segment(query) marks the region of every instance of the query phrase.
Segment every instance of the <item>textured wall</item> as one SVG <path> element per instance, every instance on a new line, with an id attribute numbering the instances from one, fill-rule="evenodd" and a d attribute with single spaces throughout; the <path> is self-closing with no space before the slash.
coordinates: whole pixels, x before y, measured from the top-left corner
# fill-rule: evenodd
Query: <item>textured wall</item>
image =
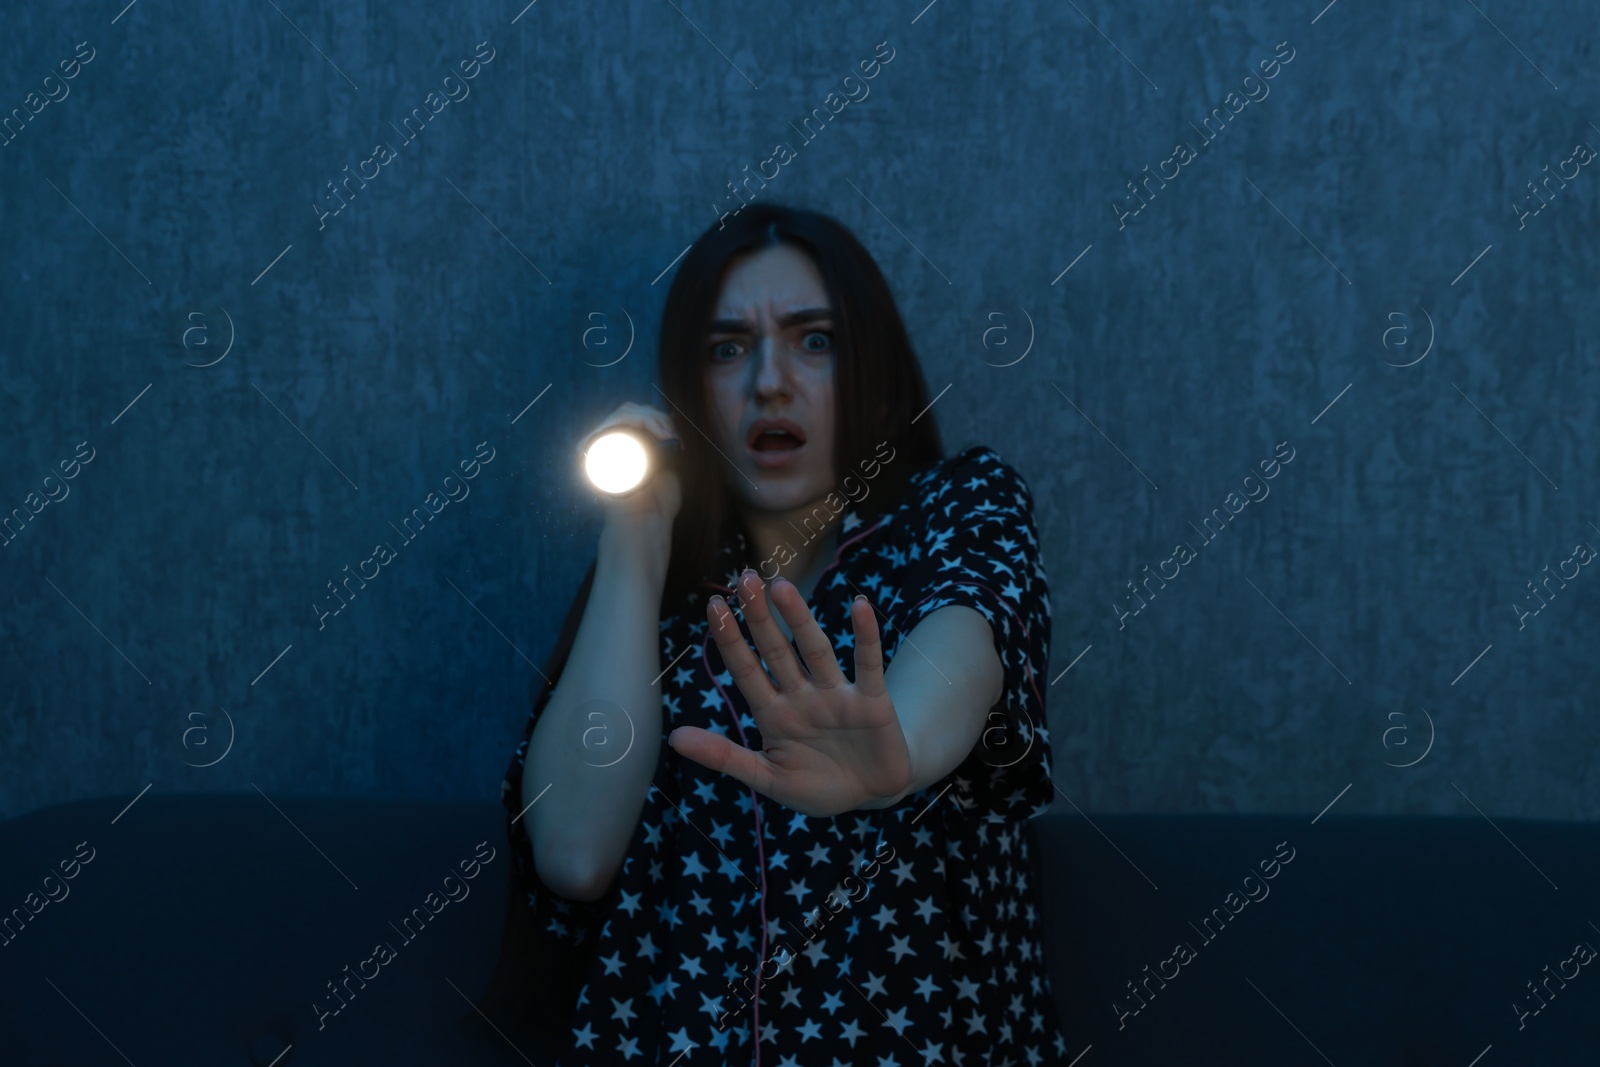
<path id="1" fill-rule="evenodd" d="M 1579 543 L 1599 547 L 1597 305 L 1596 16 L 1589 3 L 1075 5 L 582 4 L 134 4 L 18 6 L 0 39 L 0 222 L 0 509 L 40 507 L 0 548 L 0 817 L 83 796 L 219 789 L 492 797 L 526 714 L 528 687 L 594 547 L 600 512 L 573 479 L 569 450 L 580 431 L 624 399 L 653 402 L 654 334 L 673 263 L 702 228 L 736 205 L 729 182 L 778 167 L 761 198 L 822 208 L 854 228 L 888 273 L 928 374 L 948 448 L 990 443 L 1032 484 L 1054 596 L 1051 713 L 1061 790 L 1083 810 L 1410 812 L 1594 818 L 1600 811 L 1600 730 L 1592 713 L 1599 581 Z M 328 587 L 388 540 L 398 551 L 337 615 Z M 431 493 L 456 495 L 411 544 L 392 529 Z M 809 143 L 796 127 L 816 107 L 831 118 Z"/>

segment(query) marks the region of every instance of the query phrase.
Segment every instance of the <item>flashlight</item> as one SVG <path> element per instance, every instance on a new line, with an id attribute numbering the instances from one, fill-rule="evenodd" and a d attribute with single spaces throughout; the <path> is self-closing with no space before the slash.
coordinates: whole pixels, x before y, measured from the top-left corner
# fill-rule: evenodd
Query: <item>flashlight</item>
<path id="1" fill-rule="evenodd" d="M 612 429 L 597 435 L 583 451 L 582 464 L 584 475 L 591 486 L 599 492 L 616 497 L 626 496 L 644 484 L 660 469 L 675 465 L 677 456 L 681 454 L 681 441 L 677 438 L 658 438 L 646 431 L 630 429 Z"/>

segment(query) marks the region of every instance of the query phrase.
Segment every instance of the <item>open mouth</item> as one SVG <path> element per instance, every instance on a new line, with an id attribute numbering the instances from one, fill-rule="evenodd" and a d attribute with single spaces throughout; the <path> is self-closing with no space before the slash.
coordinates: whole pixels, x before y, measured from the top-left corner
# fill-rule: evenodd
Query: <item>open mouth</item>
<path id="1" fill-rule="evenodd" d="M 801 446 L 804 442 L 793 434 L 783 430 L 766 430 L 756 436 L 750 446 L 754 451 L 763 452 L 791 451 Z"/>
<path id="2" fill-rule="evenodd" d="M 806 446 L 805 432 L 799 424 L 789 419 L 760 418 L 751 425 L 746 438 L 746 447 L 754 463 L 761 468 L 771 469 L 792 467 L 797 463 Z"/>

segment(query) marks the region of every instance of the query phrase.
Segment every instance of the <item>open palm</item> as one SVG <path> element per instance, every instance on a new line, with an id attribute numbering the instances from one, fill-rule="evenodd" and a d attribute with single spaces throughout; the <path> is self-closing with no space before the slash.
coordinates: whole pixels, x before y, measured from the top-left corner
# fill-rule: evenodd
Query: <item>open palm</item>
<path id="1" fill-rule="evenodd" d="M 766 598 L 758 575 L 749 569 L 740 578 L 741 601 L 761 659 L 750 649 L 726 603 L 714 596 L 706 610 L 724 661 L 747 701 L 764 746 L 758 753 L 708 730 L 684 725 L 672 731 L 666 741 L 681 755 L 733 777 L 787 807 L 807 815 L 830 816 L 897 798 L 914 778 L 909 747 L 885 683 L 880 635 L 872 607 L 861 597 L 852 603 L 851 619 L 855 637 L 856 682 L 850 683 L 840 670 L 834 651 L 796 587 L 782 578 L 775 580 Z M 804 669 L 773 616 L 768 596 L 787 622 L 805 662 Z M 777 685 L 767 678 L 762 659 Z"/>

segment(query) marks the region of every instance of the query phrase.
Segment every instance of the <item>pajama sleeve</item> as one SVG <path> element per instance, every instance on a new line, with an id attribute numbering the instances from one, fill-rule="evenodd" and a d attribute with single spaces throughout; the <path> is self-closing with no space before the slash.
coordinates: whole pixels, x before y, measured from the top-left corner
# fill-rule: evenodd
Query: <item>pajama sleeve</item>
<path id="1" fill-rule="evenodd" d="M 946 780 L 957 805 L 970 816 L 995 821 L 1027 819 L 1046 812 L 1054 798 L 1045 699 L 1051 617 L 1046 576 L 1041 562 L 1031 492 L 1019 474 L 990 448 L 977 445 L 949 458 L 911 482 L 907 491 L 914 494 L 906 517 L 915 533 L 896 598 L 886 608 L 895 636 L 884 630 L 884 648 L 897 647 L 924 617 L 947 605 L 966 605 L 986 618 L 1005 674 L 1001 700 L 989 711 L 982 736 L 973 750 Z"/>

